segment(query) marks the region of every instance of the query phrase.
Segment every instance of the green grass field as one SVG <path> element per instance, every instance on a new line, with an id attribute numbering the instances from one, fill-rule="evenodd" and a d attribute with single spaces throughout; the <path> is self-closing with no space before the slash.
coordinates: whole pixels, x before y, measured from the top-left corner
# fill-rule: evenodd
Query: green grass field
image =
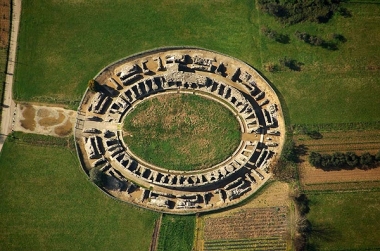
<path id="1" fill-rule="evenodd" d="M 86 179 L 86 176 L 80 168 L 75 154 L 63 147 L 46 147 L 27 144 L 22 144 L 16 138 L 15 142 L 6 142 L 0 156 L 0 219 L 0 236 L 1 250 L 141 250 L 148 250 L 150 243 L 155 221 L 158 217 L 158 214 L 116 201 L 105 195 Z"/>
<path id="2" fill-rule="evenodd" d="M 194 236 L 195 218 L 194 216 L 185 216 L 163 215 L 162 222 L 159 236 L 158 245 L 157 251 L 164 251 L 168 250 L 173 251 L 191 251 L 192 249 Z"/>
<path id="3" fill-rule="evenodd" d="M 207 168 L 221 162 L 229 157 L 237 148 L 241 139 L 240 127 L 238 122 L 231 111 L 214 101 L 198 96 L 190 94 L 183 94 L 175 95 L 164 95 L 155 97 L 140 104 L 127 116 L 124 122 L 124 128 L 126 131 L 124 139 L 125 142 L 133 153 L 152 164 L 168 169 L 186 171 Z"/>
<path id="4" fill-rule="evenodd" d="M 380 248 L 380 240 L 378 237 L 379 233 L 378 228 L 380 224 L 380 191 L 370 191 L 366 192 L 341 192 L 313 194 L 308 195 L 310 202 L 310 211 L 307 217 L 313 225 L 313 231 L 309 241 L 310 245 L 309 250 L 372 250 Z"/>
<path id="5" fill-rule="evenodd" d="M 23 6 L 15 90 L 16 99 L 25 101 L 58 102 L 75 106 L 85 90 L 87 81 L 108 64 L 118 59 L 137 52 L 162 46 L 179 45 L 194 45 L 219 51 L 244 60 L 264 73 L 280 92 L 286 103 L 291 123 L 323 123 L 379 121 L 380 93 L 379 74 L 380 56 L 380 35 L 377 31 L 380 4 L 356 3 L 343 3 L 353 16 L 349 18 L 336 15 L 326 24 L 303 23 L 291 26 L 283 27 L 271 17 L 258 11 L 254 1 L 168 1 L 116 1 L 112 0 L 87 2 L 83 1 L 26 1 Z M 295 30 L 308 32 L 328 40 L 331 33 L 338 33 L 343 35 L 348 41 L 339 45 L 337 51 L 331 51 L 318 47 L 313 47 L 297 40 L 294 35 Z M 269 62 L 276 62 L 286 56 L 304 64 L 300 72 L 285 71 L 274 73 L 265 72 L 263 65 Z M 287 45 L 279 43 L 262 36 L 259 28 L 265 25 L 290 37 L 290 41 Z"/>

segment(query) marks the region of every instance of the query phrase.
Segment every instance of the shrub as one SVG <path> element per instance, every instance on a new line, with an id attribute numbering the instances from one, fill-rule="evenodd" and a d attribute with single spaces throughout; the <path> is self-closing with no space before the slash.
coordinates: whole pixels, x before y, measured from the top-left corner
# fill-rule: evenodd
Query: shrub
<path id="1" fill-rule="evenodd" d="M 89 80 L 88 84 L 88 88 L 93 92 L 97 92 L 100 91 L 100 86 L 98 82 L 93 79 Z"/>
<path id="2" fill-rule="evenodd" d="M 264 69 L 269 72 L 275 72 L 279 71 L 279 68 L 277 64 L 270 62 L 265 64 L 264 65 Z"/>
<path id="3" fill-rule="evenodd" d="M 105 184 L 106 178 L 106 174 L 101 171 L 100 168 L 101 167 L 93 167 L 89 172 L 89 176 L 91 181 L 95 183 L 95 184 L 99 186 L 103 186 Z"/>

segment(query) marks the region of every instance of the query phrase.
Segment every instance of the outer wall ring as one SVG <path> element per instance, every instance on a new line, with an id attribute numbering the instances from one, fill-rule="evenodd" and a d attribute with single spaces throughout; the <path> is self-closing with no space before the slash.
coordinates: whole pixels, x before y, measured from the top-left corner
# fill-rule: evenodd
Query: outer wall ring
<path id="1" fill-rule="evenodd" d="M 87 90 L 81 101 L 78 111 L 74 135 L 79 159 L 86 174 L 93 168 L 98 168 L 106 174 L 107 185 L 99 187 L 106 193 L 114 198 L 156 211 L 177 214 L 189 214 L 220 209 L 238 203 L 254 193 L 271 177 L 270 167 L 275 163 L 283 145 L 285 128 L 281 106 L 277 95 L 268 83 L 253 68 L 241 61 L 213 51 L 191 47 L 171 47 L 157 49 L 133 55 L 115 62 L 102 70 L 94 79 L 100 86 L 101 92 L 93 92 Z M 243 138 L 238 148 L 230 158 L 208 169 L 186 172 L 173 171 L 153 166 L 139 159 L 131 153 L 123 142 L 120 123 L 138 101 L 165 92 L 173 91 L 206 95 L 232 109 L 237 116 L 243 132 Z"/>

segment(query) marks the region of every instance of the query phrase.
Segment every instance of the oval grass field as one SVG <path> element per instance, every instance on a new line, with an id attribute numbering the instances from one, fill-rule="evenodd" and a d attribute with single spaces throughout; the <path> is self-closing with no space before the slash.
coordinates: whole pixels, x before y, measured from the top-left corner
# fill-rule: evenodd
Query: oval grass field
<path id="1" fill-rule="evenodd" d="M 169 94 L 167 95 L 162 95 L 146 100 L 138 105 L 135 110 L 128 114 L 124 122 L 124 141 L 132 152 L 147 162 L 166 169 L 182 171 L 198 170 L 210 167 L 228 158 L 237 148 L 241 139 L 241 133 L 239 123 L 230 110 L 218 103 L 203 97 L 191 94 Z"/>

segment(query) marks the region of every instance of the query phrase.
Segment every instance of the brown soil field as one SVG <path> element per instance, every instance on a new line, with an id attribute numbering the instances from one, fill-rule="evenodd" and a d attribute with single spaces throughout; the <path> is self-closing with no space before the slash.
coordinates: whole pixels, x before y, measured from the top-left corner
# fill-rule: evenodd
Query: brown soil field
<path id="1" fill-rule="evenodd" d="M 34 107 L 33 107 L 30 105 L 20 105 L 20 109 L 22 110 L 22 115 L 24 119 L 20 120 L 21 124 L 22 127 L 28 130 L 33 131 L 34 131 L 36 126 L 35 117 L 36 113 Z"/>
<path id="2" fill-rule="evenodd" d="M 10 13 L 11 1 L 9 0 L 0 0 L 0 48 L 7 48 L 9 43 L 10 21 Z"/>
<path id="3" fill-rule="evenodd" d="M 351 131 L 327 132 L 322 134 L 323 138 L 319 139 L 311 139 L 305 135 L 295 135 L 294 140 L 297 146 L 302 146 L 306 153 L 300 157 L 299 171 L 301 184 L 304 189 L 313 190 L 343 188 L 341 189 L 356 188 L 364 188 L 368 186 L 358 185 L 358 182 L 364 182 L 380 180 L 380 167 L 367 170 L 356 169 L 350 170 L 326 171 L 314 167 L 309 164 L 308 159 L 309 153 L 312 151 L 323 153 L 343 152 L 352 151 L 359 155 L 365 152 L 369 152 L 372 154 L 376 154 L 380 149 L 380 130 L 372 130 L 368 131 Z M 348 183 L 344 185 L 338 185 L 335 183 Z"/>

